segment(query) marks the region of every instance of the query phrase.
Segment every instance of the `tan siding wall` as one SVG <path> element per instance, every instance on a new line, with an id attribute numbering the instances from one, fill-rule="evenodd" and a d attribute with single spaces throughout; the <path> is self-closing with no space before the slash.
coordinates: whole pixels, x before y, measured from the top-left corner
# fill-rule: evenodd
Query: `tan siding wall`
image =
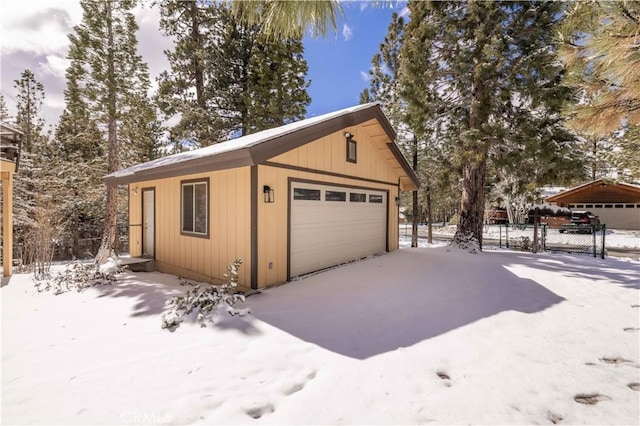
<path id="1" fill-rule="evenodd" d="M 275 157 L 268 161 L 272 162 L 317 170 L 331 171 L 335 173 L 388 182 L 396 184 L 403 171 L 386 145 L 389 139 L 378 136 L 382 131 L 379 125 L 366 122 L 362 125 L 354 126 L 332 134 L 318 140 Z M 352 133 L 357 144 L 357 163 L 346 162 L 346 143 L 343 131 L 348 131 Z"/>
<path id="2" fill-rule="evenodd" d="M 400 170 L 393 167 L 397 164 L 386 146 L 387 140 L 376 137 L 376 132 L 382 131 L 370 123 L 368 127 L 355 126 L 333 134 L 319 140 L 270 159 L 269 162 L 357 177 L 351 178 L 326 175 L 309 171 L 302 171 L 266 166 L 258 166 L 258 188 L 261 198 L 258 204 L 258 282 L 260 286 L 280 284 L 287 280 L 287 272 L 289 178 L 314 181 L 389 191 L 388 204 L 389 227 L 388 232 L 388 249 L 392 251 L 398 249 L 398 208 L 395 204 L 395 198 L 399 195 L 397 183 L 400 175 Z M 357 142 L 357 164 L 346 162 L 346 143 L 343 132 L 350 131 Z M 267 204 L 262 201 L 262 185 L 270 185 L 275 191 L 275 203 Z M 388 184 L 368 181 L 370 180 L 388 182 Z"/>
<path id="3" fill-rule="evenodd" d="M 142 189 L 155 187 L 156 231 L 155 257 L 160 271 L 178 274 L 189 278 L 214 282 L 222 281 L 228 264 L 238 257 L 244 259 L 240 271 L 239 285 L 250 287 L 250 168 L 244 167 L 229 170 L 142 182 L 130 185 L 130 223 L 134 225 L 142 223 Z M 210 235 L 209 239 L 180 235 L 180 201 L 181 181 L 206 177 L 210 178 Z M 133 256 L 139 256 L 141 252 L 141 243 L 142 227 L 133 225 L 130 229 L 130 251 Z M 136 186 L 138 190 L 136 195 L 132 191 Z"/>

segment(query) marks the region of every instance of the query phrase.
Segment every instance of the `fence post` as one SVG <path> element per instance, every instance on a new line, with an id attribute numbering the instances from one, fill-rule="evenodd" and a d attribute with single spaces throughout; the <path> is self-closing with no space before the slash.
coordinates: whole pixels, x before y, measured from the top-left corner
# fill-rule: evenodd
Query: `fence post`
<path id="1" fill-rule="evenodd" d="M 606 228 L 606 224 L 603 224 L 602 227 L 601 231 L 602 233 L 602 239 L 601 258 L 604 259 L 605 257 L 605 242 Z"/>
<path id="2" fill-rule="evenodd" d="M 502 248 L 502 225 L 503 224 L 499 223 L 499 248 Z"/>
<path id="3" fill-rule="evenodd" d="M 508 250 L 509 246 L 509 238 L 508 234 L 509 224 L 505 224 L 505 228 L 506 234 L 505 238 L 506 242 L 506 247 Z"/>
<path id="4" fill-rule="evenodd" d="M 596 225 L 591 225 L 593 237 L 593 254 L 594 258 L 597 257 L 597 234 Z"/>
<path id="5" fill-rule="evenodd" d="M 542 224 L 542 250 L 545 251 L 546 251 L 546 244 L 547 226 L 549 225 L 545 224 Z"/>

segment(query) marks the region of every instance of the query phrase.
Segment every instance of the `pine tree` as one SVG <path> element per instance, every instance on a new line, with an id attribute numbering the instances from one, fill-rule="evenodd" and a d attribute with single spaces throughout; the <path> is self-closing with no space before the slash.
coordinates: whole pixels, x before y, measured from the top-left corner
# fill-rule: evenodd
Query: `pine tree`
<path id="1" fill-rule="evenodd" d="M 261 31 L 266 35 L 277 39 L 282 38 L 301 37 L 308 28 L 313 35 L 326 35 L 329 28 L 337 30 L 337 18 L 345 16 L 339 0 L 315 0 L 297 1 L 279 0 L 275 1 L 269 0 L 256 0 L 252 1 L 234 0 L 223 0 L 230 5 L 230 9 L 235 19 L 249 26 L 254 25 L 259 25 L 263 27 Z"/>
<path id="2" fill-rule="evenodd" d="M 14 125 L 23 132 L 22 147 L 20 158 L 20 172 L 15 177 L 15 185 L 14 224 L 16 232 L 16 242 L 21 249 L 20 255 L 24 265 L 37 267 L 41 274 L 51 259 L 54 238 L 57 238 L 57 227 L 50 219 L 55 218 L 55 208 L 50 202 L 50 195 L 55 184 L 55 176 L 50 180 L 51 166 L 42 156 L 47 147 L 45 134 L 43 134 L 44 120 L 40 114 L 45 96 L 43 84 L 37 80 L 33 72 L 27 69 L 21 73 L 20 79 L 14 80 L 14 86 L 17 90 L 16 103 L 17 114 Z"/>
<path id="3" fill-rule="evenodd" d="M 453 243 L 458 246 L 481 249 L 483 216 L 487 186 L 487 170 L 490 153 L 504 144 L 513 148 L 522 147 L 523 159 L 528 153 L 530 161 L 544 163 L 545 148 L 568 145 L 571 136 L 562 126 L 560 108 L 569 93 L 561 84 L 561 74 L 551 38 L 563 4 L 548 2 L 409 2 L 411 19 L 405 31 L 405 43 L 403 49 L 404 67 L 408 81 L 412 82 L 413 90 L 407 91 L 412 106 L 421 116 L 439 117 L 440 123 L 435 129 L 440 138 L 455 146 L 455 161 L 462 171 L 462 187 L 459 224 Z M 545 179 L 553 175 L 555 163 L 547 167 Z"/>
<path id="4" fill-rule="evenodd" d="M 7 121 L 11 118 L 10 117 L 6 103 L 3 95 L 1 93 L 0 95 L 0 121 Z"/>
<path id="5" fill-rule="evenodd" d="M 84 104 L 92 120 L 102 128 L 106 129 L 107 174 L 118 170 L 123 149 L 136 149 L 131 146 L 124 146 L 119 134 L 127 123 L 122 119 L 126 115 L 132 113 L 141 105 L 140 100 L 145 98 L 150 85 L 147 66 L 137 51 L 136 31 L 138 27 L 131 11 L 136 4 L 136 0 L 121 0 L 117 2 L 98 0 L 81 0 L 83 15 L 81 23 L 74 28 L 74 33 L 69 36 L 71 44 L 69 56 L 71 63 L 70 69 L 76 79 L 76 87 L 68 87 L 68 91 L 77 90 L 77 97 L 82 101 L 76 105 Z M 102 245 L 96 259 L 100 263 L 105 262 L 115 245 L 118 204 L 117 199 L 117 187 L 107 187 L 105 219 Z"/>
<path id="6" fill-rule="evenodd" d="M 260 24 L 248 25 L 235 18 L 226 5 L 196 0 L 163 2 L 161 28 L 164 33 L 176 39 L 175 49 L 166 52 L 172 69 L 161 75 L 158 96 L 159 106 L 167 117 L 179 116 L 180 120 L 171 130 L 171 139 L 177 142 L 180 150 L 180 140 L 187 140 L 195 146 L 206 146 L 232 136 L 243 135 L 262 129 L 279 125 L 304 117 L 310 100 L 306 91 L 308 84 L 305 80 L 307 65 L 302 56 L 303 48 L 300 38 L 278 39 L 262 35 Z"/>
<path id="7" fill-rule="evenodd" d="M 249 64 L 250 81 L 249 86 L 250 95 L 246 98 L 248 102 L 248 132 L 254 132 L 283 125 L 306 117 L 306 107 L 311 101 L 306 89 L 311 82 L 304 79 L 308 71 L 308 66 L 303 57 L 303 47 L 301 38 L 291 38 L 279 41 L 272 40 L 263 35 L 258 35 L 253 47 Z"/>
<path id="8" fill-rule="evenodd" d="M 640 126 L 640 57 L 637 52 L 640 41 L 640 2 L 627 0 L 620 1 L 584 2 L 570 2 L 563 23 L 559 30 L 560 50 L 568 69 L 568 80 L 578 92 L 579 102 L 571 109 L 572 117 L 571 124 L 578 130 L 589 132 L 600 136 L 605 135 L 621 127 L 626 123 L 631 126 Z"/>
<path id="9" fill-rule="evenodd" d="M 181 120 L 171 129 L 170 140 L 177 141 L 187 139 L 201 146 L 208 146 L 223 137 L 217 124 L 219 117 L 213 107 L 213 100 L 217 95 L 212 89 L 210 66 L 215 63 L 218 50 L 216 46 L 219 30 L 218 18 L 219 12 L 208 0 L 168 0 L 160 3 L 161 20 L 160 29 L 167 36 L 176 40 L 174 49 L 165 51 L 171 70 L 160 73 L 157 97 L 159 107 L 167 119 L 179 115 Z"/>
<path id="10" fill-rule="evenodd" d="M 38 141 L 44 127 L 44 119 L 40 117 L 41 108 L 44 98 L 44 89 L 42 83 L 36 80 L 32 71 L 27 69 L 22 72 L 20 79 L 14 81 L 14 86 L 18 92 L 16 99 L 16 124 L 24 134 L 22 141 L 22 149 L 27 152 L 32 152 L 34 146 Z"/>
<path id="11" fill-rule="evenodd" d="M 379 101 L 383 106 L 387 116 L 397 132 L 397 138 L 396 142 L 405 156 L 411 163 L 415 172 L 419 175 L 418 164 L 418 137 L 410 124 L 405 100 L 402 96 L 400 82 L 400 54 L 404 24 L 404 19 L 394 12 L 387 33 L 372 61 L 373 68 L 369 71 L 370 80 L 370 88 L 364 90 L 360 97 L 362 102 Z M 418 225 L 421 210 L 419 202 L 418 190 L 412 192 L 412 247 L 418 247 Z M 427 193 L 427 197 L 429 200 L 431 195 Z"/>

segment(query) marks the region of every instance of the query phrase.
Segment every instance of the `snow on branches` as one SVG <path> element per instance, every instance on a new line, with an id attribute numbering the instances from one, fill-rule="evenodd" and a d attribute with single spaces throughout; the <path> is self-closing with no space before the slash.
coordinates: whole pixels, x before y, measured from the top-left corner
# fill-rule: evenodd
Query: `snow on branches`
<path id="1" fill-rule="evenodd" d="M 244 302 L 245 296 L 237 292 L 238 269 L 243 260 L 239 258 L 227 266 L 229 273 L 225 275 L 227 282 L 221 286 L 207 285 L 202 291 L 200 284 L 186 280 L 182 280 L 181 285 L 189 285 L 193 287 L 182 296 L 177 296 L 167 300 L 166 305 L 172 307 L 161 316 L 162 323 L 161 328 L 165 328 L 172 332 L 183 322 L 186 317 L 196 310 L 198 319 L 202 327 L 206 327 L 206 322 L 213 323 L 215 313 L 221 310 L 232 316 L 243 316 L 250 313 L 250 309 L 235 309 L 234 304 L 238 302 Z"/>

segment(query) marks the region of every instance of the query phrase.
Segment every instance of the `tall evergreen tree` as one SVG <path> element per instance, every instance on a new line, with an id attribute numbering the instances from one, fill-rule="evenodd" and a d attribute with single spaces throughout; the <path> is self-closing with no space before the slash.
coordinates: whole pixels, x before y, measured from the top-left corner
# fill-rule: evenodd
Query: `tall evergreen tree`
<path id="1" fill-rule="evenodd" d="M 138 27 L 131 11 L 136 4 L 136 0 L 121 0 L 117 2 L 101 0 L 80 0 L 83 14 L 81 23 L 74 28 L 74 33 L 69 36 L 71 44 L 69 56 L 72 70 L 77 73 L 77 83 L 78 97 L 84 102 L 92 119 L 106 130 L 107 174 L 119 169 L 121 151 L 132 147 L 123 146 L 119 134 L 126 123 L 123 119 L 124 115 L 139 107 L 150 86 L 147 66 L 137 51 L 136 31 Z M 102 245 L 97 257 L 97 262 L 104 262 L 111 252 L 115 244 L 117 215 L 117 188 L 107 187 L 105 221 Z"/>
<path id="2" fill-rule="evenodd" d="M 174 49 L 166 52 L 172 69 L 161 75 L 158 96 L 160 107 L 167 117 L 180 116 L 179 122 L 171 130 L 171 139 L 188 139 L 198 146 L 205 146 L 235 135 L 243 135 L 304 117 L 310 100 L 306 92 L 308 84 L 305 80 L 307 65 L 302 56 L 302 45 L 300 37 L 285 39 L 263 36 L 259 24 L 249 25 L 235 18 L 226 5 L 196 0 L 162 2 L 162 32 L 175 38 L 176 44 Z"/>
<path id="3" fill-rule="evenodd" d="M 0 121 L 7 121 L 11 118 L 10 117 L 6 103 L 3 95 L 1 93 L 0 95 Z"/>
<path id="4" fill-rule="evenodd" d="M 303 57 L 303 46 L 301 38 L 290 38 L 279 41 L 275 41 L 263 35 L 258 35 L 253 47 L 249 64 L 250 80 L 248 102 L 248 122 L 247 131 L 252 132 L 280 126 L 296 120 L 303 119 L 306 115 L 306 107 L 311 101 L 307 91 L 310 81 L 306 80 L 308 66 Z"/>
<path id="5" fill-rule="evenodd" d="M 418 164 L 418 137 L 410 124 L 405 100 L 402 97 L 400 81 L 400 52 L 402 44 L 402 37 L 404 26 L 404 19 L 394 12 L 384 40 L 381 44 L 379 50 L 372 59 L 372 68 L 369 72 L 370 80 L 370 88 L 363 91 L 360 98 L 364 102 L 379 101 L 384 107 L 385 111 L 397 133 L 397 143 L 405 156 L 411 163 L 415 172 L 419 175 Z M 421 210 L 419 202 L 418 190 L 412 192 L 412 247 L 418 247 L 418 225 Z M 430 193 L 426 197 L 430 199 Z"/>
<path id="6" fill-rule="evenodd" d="M 14 81 L 14 86 L 18 92 L 16 99 L 16 124 L 24 134 L 22 142 L 22 149 L 31 153 L 35 145 L 40 137 L 44 127 L 44 119 L 40 116 L 42 104 L 44 99 L 44 89 L 42 83 L 36 80 L 32 71 L 27 69 L 22 72 L 20 79 Z"/>
<path id="7" fill-rule="evenodd" d="M 561 73 L 551 39 L 562 5 L 551 2 L 421 2 L 409 2 L 411 19 L 405 31 L 403 54 L 405 74 L 408 81 L 413 81 L 414 90 L 408 92 L 411 105 L 420 115 L 440 116 L 444 119 L 438 135 L 455 145 L 456 159 L 462 170 L 462 189 L 459 222 L 454 242 L 457 246 L 482 249 L 482 231 L 489 153 L 506 141 L 516 146 L 541 146 L 565 145 L 569 140 L 567 133 L 562 127 L 559 112 L 562 101 L 567 98 L 567 91 L 561 85 Z M 550 164 L 547 171 L 553 171 L 558 165 L 544 157 L 551 152 L 535 149 L 536 156 L 531 161 Z M 537 126 L 530 125 L 533 118 Z"/>
<path id="8" fill-rule="evenodd" d="M 46 138 L 43 132 L 44 122 L 41 111 L 45 94 L 43 84 L 37 80 L 33 72 L 27 68 L 13 84 L 17 91 L 16 100 L 16 113 L 15 126 L 23 132 L 22 147 L 20 158 L 20 172 L 15 177 L 15 198 L 14 211 L 15 241 L 20 249 L 20 256 L 24 265 L 40 267 L 44 261 L 50 261 L 53 239 L 57 236 L 55 227 L 47 218 L 55 217 L 55 212 L 48 199 L 55 181 L 55 175 L 50 180 L 51 170 L 50 165 L 42 156 L 47 147 Z"/>
<path id="9" fill-rule="evenodd" d="M 186 139 L 196 141 L 201 146 L 208 146 L 223 137 L 219 129 L 217 112 L 213 107 L 213 100 L 216 95 L 211 86 L 211 66 L 215 63 L 218 50 L 216 46 L 220 24 L 218 24 L 218 9 L 207 0 L 168 0 L 160 3 L 161 20 L 160 29 L 167 36 L 172 37 L 175 41 L 174 49 L 165 51 L 171 70 L 162 72 L 159 78 L 159 87 L 157 97 L 159 106 L 167 119 L 180 115 L 179 122 L 172 127 L 170 138 L 175 141 Z"/>

